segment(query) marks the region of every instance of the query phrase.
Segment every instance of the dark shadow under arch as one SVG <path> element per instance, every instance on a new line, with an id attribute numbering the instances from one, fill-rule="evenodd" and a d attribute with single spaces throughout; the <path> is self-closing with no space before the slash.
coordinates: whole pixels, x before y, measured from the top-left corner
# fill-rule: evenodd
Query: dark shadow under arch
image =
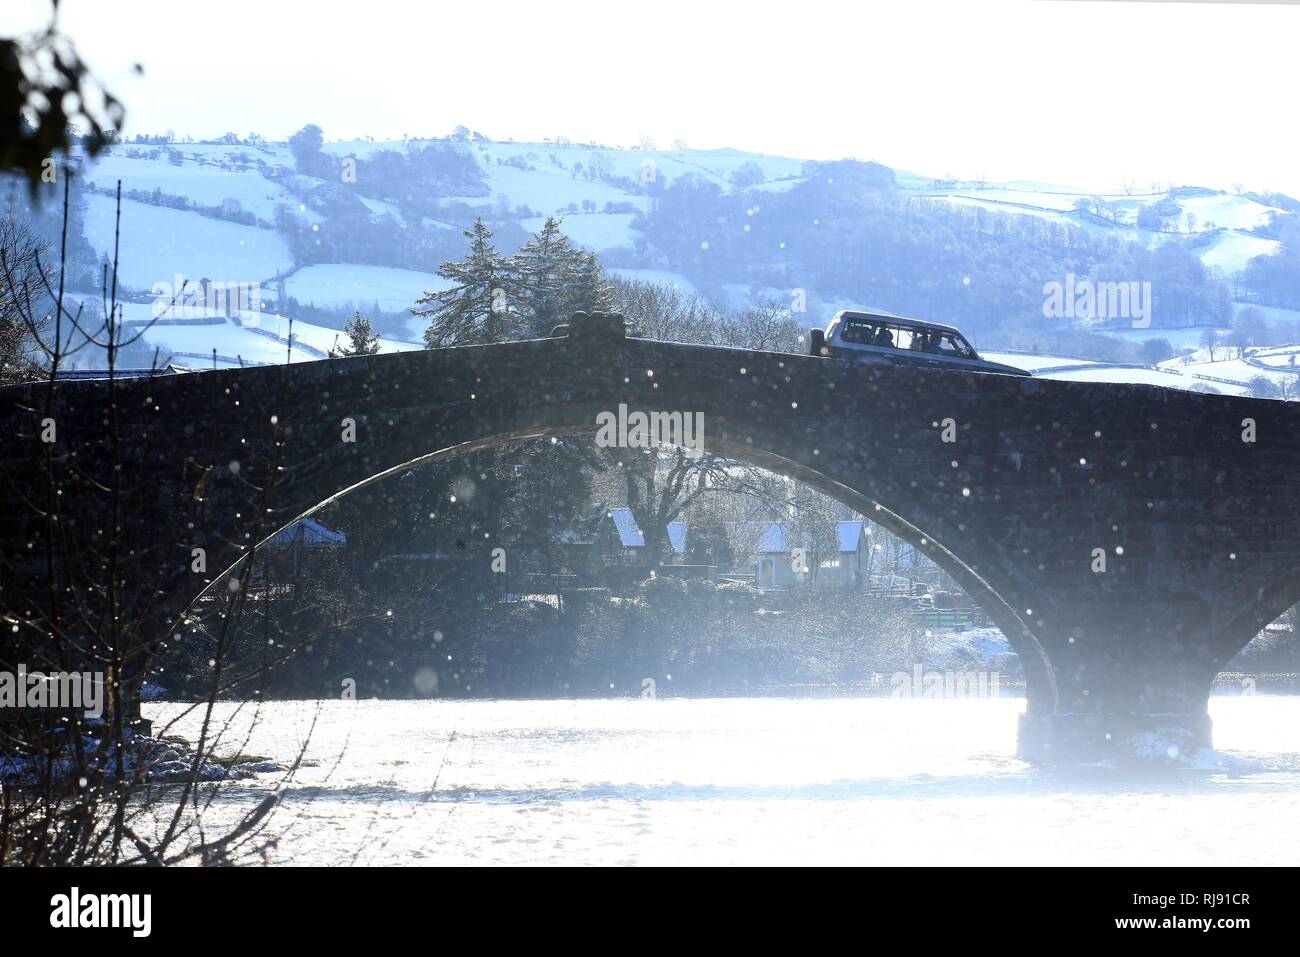
<path id="1" fill-rule="evenodd" d="M 1017 613 L 990 584 L 930 534 L 864 493 L 855 491 L 813 469 L 779 455 L 731 440 L 708 438 L 707 448 L 729 459 L 751 465 L 802 483 L 846 505 L 923 553 L 952 578 L 987 612 L 1020 658 L 1026 674 L 1030 707 L 1050 713 L 1058 705 L 1055 675 L 1046 652 Z M 552 437 L 597 434 L 596 426 L 584 427 L 565 426 L 539 430 L 497 433 L 419 456 L 338 490 L 264 536 L 254 549 L 262 547 L 284 529 L 360 489 L 415 468 L 515 442 L 543 440 Z M 242 559 L 222 570 L 192 601 L 185 613 L 242 564 Z"/>

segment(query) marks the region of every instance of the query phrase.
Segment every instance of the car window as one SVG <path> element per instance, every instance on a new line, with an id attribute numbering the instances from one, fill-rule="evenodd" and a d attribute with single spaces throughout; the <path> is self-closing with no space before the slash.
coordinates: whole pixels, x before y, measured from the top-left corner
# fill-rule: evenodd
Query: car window
<path id="1" fill-rule="evenodd" d="M 858 322 L 847 322 L 843 325 L 840 337 L 842 341 L 853 343 L 871 343 L 876 328 L 870 324 Z"/>
<path id="2" fill-rule="evenodd" d="M 974 358 L 975 354 L 973 348 L 959 335 L 950 335 L 944 337 L 943 342 L 941 347 L 946 351 L 950 349 L 954 355 L 966 358 Z"/>
<path id="3" fill-rule="evenodd" d="M 938 337 L 938 351 L 942 354 L 966 358 L 973 357 L 973 351 L 961 337 L 953 334 L 943 334 Z"/>

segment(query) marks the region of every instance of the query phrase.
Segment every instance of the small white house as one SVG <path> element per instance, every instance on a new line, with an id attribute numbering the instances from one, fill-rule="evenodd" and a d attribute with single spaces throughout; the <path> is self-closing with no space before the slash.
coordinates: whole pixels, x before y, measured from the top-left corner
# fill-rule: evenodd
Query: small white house
<path id="1" fill-rule="evenodd" d="M 800 584 L 801 577 L 795 570 L 793 546 L 789 542 L 789 529 L 784 523 L 772 522 L 767 524 L 755 549 L 755 583 L 761 589 L 785 589 Z"/>
<path id="2" fill-rule="evenodd" d="M 818 575 L 823 579 L 829 577 L 847 589 L 861 589 L 866 581 L 870 570 L 870 542 L 863 521 L 839 521 L 837 525 L 837 556 L 823 564 Z"/>
<path id="3" fill-rule="evenodd" d="M 766 525 L 755 550 L 755 583 L 761 589 L 784 589 L 797 586 L 810 580 L 806 566 L 811 559 L 804 544 L 805 554 L 802 558 L 795 553 L 796 543 L 792 542 L 790 529 L 785 523 L 773 522 Z M 864 522 L 860 521 L 841 521 L 837 523 L 837 549 L 835 557 L 821 561 L 816 579 L 822 584 L 833 583 L 848 589 L 862 587 L 868 576 L 870 563 L 869 551 L 870 545 Z"/>

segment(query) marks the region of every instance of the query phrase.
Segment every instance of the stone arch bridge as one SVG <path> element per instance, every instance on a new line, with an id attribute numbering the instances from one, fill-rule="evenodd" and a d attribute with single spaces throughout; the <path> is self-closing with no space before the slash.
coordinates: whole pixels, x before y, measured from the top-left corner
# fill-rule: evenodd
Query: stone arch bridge
<path id="1" fill-rule="evenodd" d="M 1261 628 L 1300 598 L 1300 404 L 1189 393 L 1147 386 L 1082 383 L 851 364 L 840 360 L 626 338 L 620 316 L 576 316 L 566 337 L 163 377 L 40 384 L 0 389 L 0 612 L 11 651 L 19 640 L 52 641 L 130 621 L 141 643 L 164 638 L 202 591 L 252 546 L 336 496 L 410 465 L 520 438 L 596 432 L 598 414 L 619 408 L 703 414 L 704 447 L 800 480 L 852 506 L 931 557 L 984 606 L 1026 664 L 1028 704 L 1020 726 L 1020 754 L 1036 759 L 1101 752 L 1135 731 L 1174 728 L 1190 743 L 1209 745 L 1208 695 L 1212 678 Z M 193 571 L 196 547 L 206 554 L 206 574 Z"/>

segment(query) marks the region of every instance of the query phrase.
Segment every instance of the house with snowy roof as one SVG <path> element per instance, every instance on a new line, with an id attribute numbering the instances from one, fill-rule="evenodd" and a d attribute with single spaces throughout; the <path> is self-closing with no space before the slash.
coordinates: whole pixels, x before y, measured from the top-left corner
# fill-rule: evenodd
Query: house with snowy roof
<path id="1" fill-rule="evenodd" d="M 755 549 L 754 567 L 756 585 L 763 589 L 787 589 L 809 582 L 814 576 L 810 576 L 811 550 L 807 542 L 796 542 L 788 523 L 771 521 L 764 526 Z M 870 544 L 863 520 L 836 522 L 836 553 L 820 561 L 816 577 L 820 585 L 837 585 L 847 589 L 862 588 L 869 574 Z"/>
<path id="2" fill-rule="evenodd" d="M 861 589 L 869 576 L 871 543 L 866 531 L 865 522 L 860 520 L 836 522 L 837 551 L 834 557 L 823 563 L 818 576 L 827 577 L 847 589 Z"/>
<path id="3" fill-rule="evenodd" d="M 342 531 L 332 530 L 314 518 L 308 517 L 293 523 L 282 530 L 266 542 L 264 547 L 300 547 L 315 548 L 346 545 L 347 537 Z"/>
<path id="4" fill-rule="evenodd" d="M 600 546 L 600 554 L 613 560 L 604 563 L 634 565 L 649 564 L 649 549 L 646 537 L 629 507 L 606 508 L 597 530 L 597 542 Z M 665 559 L 670 563 L 680 563 L 684 557 L 687 526 L 685 522 L 676 521 L 667 524 L 668 549 Z"/>
<path id="5" fill-rule="evenodd" d="M 630 508 L 600 505 L 583 529 L 568 530 L 561 535 L 561 541 L 568 551 L 571 565 L 595 568 L 617 566 L 638 566 L 651 564 L 646 537 Z M 678 521 L 667 525 L 668 549 L 664 559 L 669 563 L 677 564 L 683 561 L 686 548 L 687 523 Z"/>
<path id="6" fill-rule="evenodd" d="M 266 541 L 259 550 L 256 578 L 264 585 L 294 585 L 317 558 L 347 546 L 347 535 L 342 531 L 331 529 L 315 518 L 308 517 L 297 521 L 286 527 Z"/>

